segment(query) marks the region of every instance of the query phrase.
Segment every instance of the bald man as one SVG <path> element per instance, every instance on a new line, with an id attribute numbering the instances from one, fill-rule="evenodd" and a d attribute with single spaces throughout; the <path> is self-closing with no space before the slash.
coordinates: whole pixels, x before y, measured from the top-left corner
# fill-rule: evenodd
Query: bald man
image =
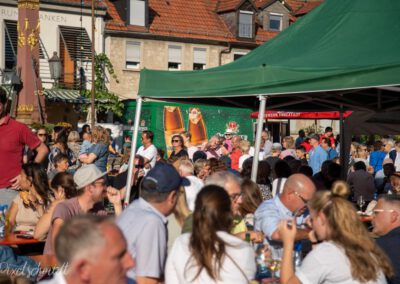
<path id="1" fill-rule="evenodd" d="M 263 232 L 269 241 L 282 241 L 278 231 L 279 222 L 282 220 L 296 217 L 297 224 L 302 224 L 305 218 L 304 213 L 307 209 L 306 204 L 312 197 L 316 189 L 314 183 L 306 176 L 302 174 L 294 174 L 289 177 L 286 182 L 282 193 L 280 196 L 276 196 L 272 199 L 264 201 L 258 208 L 255 213 L 255 230 Z M 308 239 L 309 230 L 305 229 L 298 229 L 297 231 L 296 240 Z"/>

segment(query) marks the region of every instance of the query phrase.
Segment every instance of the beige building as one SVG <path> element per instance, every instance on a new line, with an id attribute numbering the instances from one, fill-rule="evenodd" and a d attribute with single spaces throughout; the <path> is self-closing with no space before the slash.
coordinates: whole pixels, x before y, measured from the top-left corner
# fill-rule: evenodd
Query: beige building
<path id="1" fill-rule="evenodd" d="M 107 11 L 112 20 L 106 22 L 105 35 L 105 49 L 114 67 L 118 80 L 110 80 L 108 88 L 122 99 L 136 99 L 140 77 L 140 70 L 144 68 L 162 70 L 197 70 L 215 67 L 232 62 L 273 37 L 296 20 L 296 11 L 306 11 L 310 5 L 310 2 L 298 0 L 283 1 L 275 0 L 211 0 L 197 1 L 175 0 L 115 0 L 107 2 Z"/>

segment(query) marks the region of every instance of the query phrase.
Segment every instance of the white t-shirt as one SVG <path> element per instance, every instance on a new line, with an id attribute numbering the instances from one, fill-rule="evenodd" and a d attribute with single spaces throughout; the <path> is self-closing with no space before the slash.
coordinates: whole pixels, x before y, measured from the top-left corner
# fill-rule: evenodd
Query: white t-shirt
<path id="1" fill-rule="evenodd" d="M 188 152 L 189 159 L 193 160 L 193 154 L 200 149 L 198 148 L 200 147 L 193 146 L 191 146 L 187 148 L 187 152 Z"/>
<path id="2" fill-rule="evenodd" d="M 225 256 L 220 273 L 220 279 L 216 282 L 210 278 L 204 268 L 194 282 L 192 280 L 198 269 L 197 265 L 186 265 L 191 256 L 189 248 L 189 242 L 190 234 L 184 234 L 177 238 L 171 251 L 168 257 L 165 272 L 165 276 L 166 284 L 174 284 L 178 283 L 182 284 L 187 283 L 194 283 L 198 284 L 202 283 L 206 284 L 213 283 L 234 283 L 236 284 L 247 283 L 255 277 L 256 268 L 254 251 L 249 244 L 236 237 L 225 232 L 217 232 L 218 236 L 228 244 L 226 247 L 226 254 L 230 256 L 230 257 Z"/>
<path id="3" fill-rule="evenodd" d="M 141 156 L 149 160 L 150 162 L 151 168 L 153 168 L 155 166 L 157 154 L 157 148 L 152 144 L 146 149 L 144 149 L 144 146 L 139 147 L 139 148 L 136 154 Z"/>
<path id="4" fill-rule="evenodd" d="M 396 171 L 396 172 L 399 171 L 400 171 L 400 153 L 398 152 L 396 152 L 396 158 L 394 163 Z"/>
<path id="5" fill-rule="evenodd" d="M 249 155 L 250 154 L 242 154 L 244 155 L 240 156 L 239 161 L 239 171 L 243 170 L 242 169 L 243 162 L 247 159 L 253 156 Z"/>
<path id="6" fill-rule="evenodd" d="M 195 176 L 188 176 L 184 178 L 186 178 L 190 181 L 190 185 L 184 187 L 185 189 L 187 203 L 189 210 L 193 212 L 194 210 L 195 204 L 195 200 L 197 196 L 198 193 L 204 185 L 203 181 Z"/>
<path id="7" fill-rule="evenodd" d="M 272 185 L 272 196 L 275 197 L 277 193 L 278 195 L 279 196 L 283 191 L 283 189 L 286 182 L 287 178 L 277 178 L 273 180 Z"/>
<path id="8" fill-rule="evenodd" d="M 353 279 L 351 273 L 350 263 L 343 249 L 339 247 L 332 242 L 323 242 L 315 247 L 306 257 L 300 267 L 296 271 L 296 276 L 298 277 L 302 284 L 320 284 L 318 283 L 331 284 L 337 283 L 346 284 L 356 284 L 360 282 Z M 370 281 L 366 284 L 382 284 L 387 283 L 385 277 L 381 271 L 377 281 Z"/>

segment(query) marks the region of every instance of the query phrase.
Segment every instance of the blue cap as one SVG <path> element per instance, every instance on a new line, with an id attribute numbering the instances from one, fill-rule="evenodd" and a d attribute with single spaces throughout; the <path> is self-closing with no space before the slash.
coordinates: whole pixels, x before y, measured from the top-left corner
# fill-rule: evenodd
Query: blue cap
<path id="1" fill-rule="evenodd" d="M 143 182 L 150 180 L 156 184 L 156 191 L 163 193 L 167 193 L 176 190 L 181 186 L 186 186 L 190 185 L 190 181 L 188 179 L 181 177 L 177 171 L 172 165 L 165 163 L 161 162 L 156 164 L 154 168 L 150 170 L 144 178 Z"/>

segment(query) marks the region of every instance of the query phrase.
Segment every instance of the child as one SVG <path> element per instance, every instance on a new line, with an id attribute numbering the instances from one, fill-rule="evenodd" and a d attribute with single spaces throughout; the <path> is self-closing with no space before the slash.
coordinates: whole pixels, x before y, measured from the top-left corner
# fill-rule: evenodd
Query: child
<path id="1" fill-rule="evenodd" d="M 51 181 L 57 173 L 64 172 L 65 172 L 68 170 L 69 166 L 69 160 L 67 155 L 61 153 L 57 155 L 56 155 L 53 160 L 55 169 L 52 170 L 48 172 L 48 180 Z"/>
<path id="2" fill-rule="evenodd" d="M 79 159 L 81 159 L 83 157 L 87 157 L 88 151 L 93 144 L 91 142 L 91 134 L 87 132 L 83 134 L 83 142 L 80 149 L 79 154 Z"/>
<path id="3" fill-rule="evenodd" d="M 242 154 L 239 159 L 239 171 L 243 170 L 242 169 L 243 162 L 247 159 L 251 157 L 249 153 L 250 147 L 250 142 L 246 140 L 242 140 L 241 142 L 240 140 L 240 144 L 239 146 Z"/>

